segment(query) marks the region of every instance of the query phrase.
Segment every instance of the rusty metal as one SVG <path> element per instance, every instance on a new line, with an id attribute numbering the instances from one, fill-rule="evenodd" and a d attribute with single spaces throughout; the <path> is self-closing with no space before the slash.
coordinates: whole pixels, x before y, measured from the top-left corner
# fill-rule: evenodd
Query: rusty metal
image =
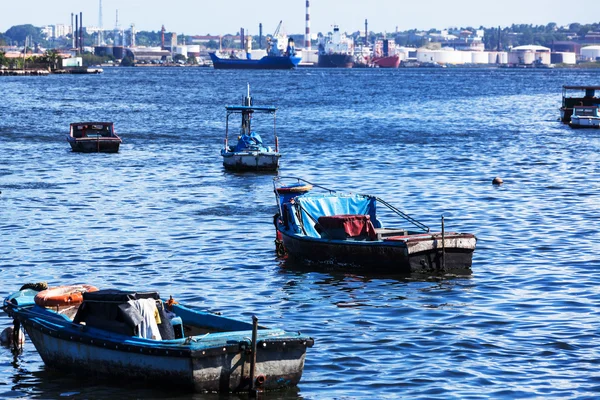
<path id="1" fill-rule="evenodd" d="M 251 385 L 249 393 L 251 397 L 255 397 L 257 392 L 255 378 L 254 380 L 255 375 L 256 361 L 257 343 L 257 339 L 258 321 L 257 317 L 253 315 L 252 318 L 253 328 L 252 326 L 251 353 L 250 376 L 250 385 Z"/>
<path id="2" fill-rule="evenodd" d="M 442 270 L 446 271 L 445 270 L 445 230 L 444 221 L 444 217 L 442 214 L 441 219 L 441 225 L 442 245 Z"/>

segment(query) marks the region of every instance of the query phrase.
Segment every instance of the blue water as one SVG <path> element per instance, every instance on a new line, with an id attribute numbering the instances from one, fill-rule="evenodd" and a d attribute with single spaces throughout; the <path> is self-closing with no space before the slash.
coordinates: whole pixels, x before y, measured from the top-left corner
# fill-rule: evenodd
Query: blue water
<path id="1" fill-rule="evenodd" d="M 598 84 L 600 70 L 424 69 L 366 70 L 222 71 L 198 68 L 113 69 L 91 76 L 3 77 L 0 81 L 0 294 L 4 297 L 27 282 L 88 283 L 104 288 L 155 289 L 184 303 L 250 321 L 254 313 L 262 324 L 313 335 L 316 345 L 308 351 L 303 378 L 297 390 L 269 394 L 267 398 L 298 399 L 596 398 L 600 392 L 600 131 L 572 130 L 558 122 L 562 84 Z M 444 214 L 446 229 L 474 233 L 478 238 L 471 277 L 382 276 L 288 265 L 275 257 L 272 216 L 276 211 L 271 174 L 225 173 L 219 154 L 224 135 L 226 104 L 239 104 L 249 82 L 257 104 L 278 105 L 277 128 L 282 155 L 280 175 L 298 176 L 331 187 L 375 194 L 437 230 Z M 212 399 L 218 396 L 182 394 L 167 384 L 158 389 L 71 378 L 46 368 L 29 340 L 22 354 L 14 357 L 7 348 L 0 348 L 0 398 L 177 398 Z M 118 154 L 73 154 L 65 139 L 70 121 L 111 120 L 124 141 Z M 259 133 L 269 142 L 270 120 Z M 495 175 L 505 179 L 501 187 L 490 184 Z M 12 322 L 2 313 L 1 330 Z"/>

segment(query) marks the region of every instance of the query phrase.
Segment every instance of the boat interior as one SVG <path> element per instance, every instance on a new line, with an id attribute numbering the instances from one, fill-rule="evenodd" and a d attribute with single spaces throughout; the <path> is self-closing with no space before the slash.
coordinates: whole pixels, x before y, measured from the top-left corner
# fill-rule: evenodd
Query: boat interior
<path id="1" fill-rule="evenodd" d="M 206 312 L 198 312 L 179 305 L 171 299 L 163 301 L 157 292 L 129 292 L 109 289 L 83 293 L 84 300 L 81 304 L 62 307 L 45 307 L 56 312 L 73 323 L 84 325 L 123 335 L 158 340 L 172 340 L 212 333 L 252 330 L 252 324 L 227 318 Z"/>
<path id="2" fill-rule="evenodd" d="M 109 124 L 73 124 L 71 130 L 72 128 L 72 136 L 75 138 L 84 138 L 89 137 L 93 138 L 108 137 L 112 137 L 113 135 L 112 126 Z"/>

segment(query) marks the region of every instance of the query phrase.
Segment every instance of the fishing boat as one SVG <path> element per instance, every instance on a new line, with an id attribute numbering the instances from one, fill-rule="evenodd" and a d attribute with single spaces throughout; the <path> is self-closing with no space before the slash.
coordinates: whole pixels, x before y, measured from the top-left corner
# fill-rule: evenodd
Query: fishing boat
<path id="1" fill-rule="evenodd" d="M 325 68 L 352 68 L 354 64 L 354 43 L 353 39 L 340 32 L 339 28 L 336 24 L 333 29 L 333 33 L 327 38 L 322 40 L 319 44 L 318 59 L 317 66 Z"/>
<path id="2" fill-rule="evenodd" d="M 226 125 L 224 147 L 221 151 L 224 166 L 227 170 L 240 171 L 277 171 L 281 154 L 279 153 L 278 140 L 276 133 L 276 112 L 277 108 L 273 106 L 254 106 L 248 85 L 247 96 L 243 98 L 242 106 L 226 106 Z M 264 144 L 260 135 L 252 130 L 252 119 L 254 114 L 269 114 L 273 116 L 273 121 L 274 149 Z M 231 115 L 241 115 L 241 123 L 240 132 L 235 145 L 229 146 L 229 120 Z"/>
<path id="3" fill-rule="evenodd" d="M 569 126 L 572 128 L 600 128 L 600 123 L 599 106 L 574 106 L 573 109 L 572 115 L 570 119 Z"/>
<path id="4" fill-rule="evenodd" d="M 562 89 L 562 104 L 560 110 L 560 120 L 564 123 L 569 123 L 573 114 L 573 108 L 576 106 L 593 106 L 597 107 L 600 106 L 600 99 L 596 95 L 596 91 L 600 90 L 600 86 L 569 86 L 565 85 Z"/>
<path id="5" fill-rule="evenodd" d="M 63 372 L 110 378 L 121 381 L 137 381 L 199 392 L 235 392 L 272 390 L 295 386 L 300 381 L 304 366 L 306 349 L 314 344 L 313 339 L 305 335 L 259 326 L 256 317 L 249 323 L 186 307 L 177 303 L 172 297 L 163 302 L 158 292 L 141 292 L 110 289 L 100 290 L 88 285 L 69 285 L 46 289 L 25 284 L 21 289 L 4 299 L 3 309 L 14 321 L 16 333 L 22 325 L 46 366 Z"/>
<path id="6" fill-rule="evenodd" d="M 70 131 L 67 140 L 74 152 L 86 152 L 84 153 L 96 152 L 115 153 L 119 151 L 119 147 L 122 142 L 121 138 L 115 133 L 113 122 L 79 122 L 70 124 Z"/>
<path id="7" fill-rule="evenodd" d="M 431 232 L 430 228 L 376 196 L 337 191 L 313 184 L 301 178 L 289 177 L 276 177 L 273 182 L 279 211 L 274 218 L 277 251 L 280 256 L 286 256 L 299 261 L 345 267 L 361 267 L 388 273 L 469 273 L 472 265 L 472 258 L 477 238 L 471 233 L 445 232 L 443 219 L 441 232 Z M 403 221 L 409 227 L 384 227 L 380 216 L 382 212 Z M 380 210 L 376 209 L 378 204 L 384 207 Z M 283 184 L 291 180 L 295 181 L 290 184 Z"/>

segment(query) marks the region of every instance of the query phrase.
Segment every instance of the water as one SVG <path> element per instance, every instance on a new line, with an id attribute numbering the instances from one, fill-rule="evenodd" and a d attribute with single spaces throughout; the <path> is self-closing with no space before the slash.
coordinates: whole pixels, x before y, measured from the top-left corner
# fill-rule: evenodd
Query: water
<path id="1" fill-rule="evenodd" d="M 182 302 L 249 321 L 255 313 L 262 324 L 310 334 L 316 345 L 308 351 L 303 378 L 297 390 L 269 394 L 267 398 L 297 399 L 412 398 L 594 398 L 600 393 L 600 284 L 600 228 L 600 132 L 572 129 L 558 123 L 562 84 L 597 84 L 600 70 L 427 69 L 375 70 L 218 71 L 198 68 L 112 69 L 92 76 L 6 77 L 0 79 L 0 296 L 5 296 L 27 282 L 90 283 L 103 288 L 155 289 Z M 338 189 L 350 189 L 379 196 L 436 229 L 443 214 L 447 229 L 477 234 L 472 277 L 379 276 L 292 266 L 275 258 L 272 216 L 276 211 L 271 174 L 226 173 L 219 155 L 224 133 L 225 105 L 240 103 L 249 82 L 257 104 L 278 106 L 278 134 L 283 155 L 279 174 L 297 176 Z M 0 347 L 0 398 L 179 398 L 212 399 L 218 396 L 184 394 L 171 387 L 152 389 L 94 380 L 80 380 L 46 369 L 30 341 L 18 357 Z M 119 154 L 72 154 L 65 139 L 70 121 L 112 120 L 124 141 Z M 498 188 L 490 182 L 498 175 L 506 182 Z M 262 138 L 271 140 L 266 120 Z M 3 315 L 1 330 L 12 322 Z"/>

